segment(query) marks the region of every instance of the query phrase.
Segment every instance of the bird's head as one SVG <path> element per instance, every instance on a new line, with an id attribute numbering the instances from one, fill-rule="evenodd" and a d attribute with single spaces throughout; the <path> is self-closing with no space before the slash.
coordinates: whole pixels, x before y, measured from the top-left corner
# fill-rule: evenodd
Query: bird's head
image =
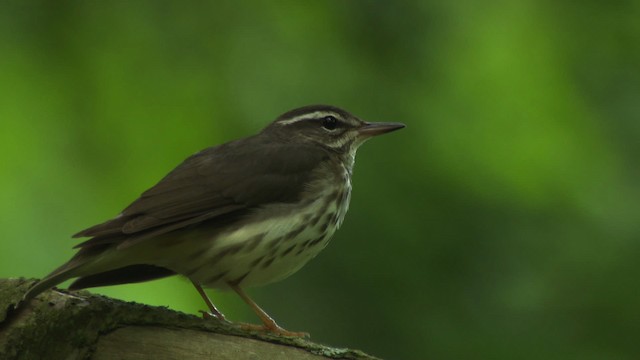
<path id="1" fill-rule="evenodd" d="M 320 146 L 329 151 L 342 155 L 353 157 L 358 147 L 367 140 L 374 136 L 379 135 L 403 128 L 405 125 L 401 123 L 379 122 L 367 122 L 362 120 L 346 111 L 336 107 L 327 105 L 311 105 L 292 110 L 283 114 L 263 130 L 285 141 Z"/>

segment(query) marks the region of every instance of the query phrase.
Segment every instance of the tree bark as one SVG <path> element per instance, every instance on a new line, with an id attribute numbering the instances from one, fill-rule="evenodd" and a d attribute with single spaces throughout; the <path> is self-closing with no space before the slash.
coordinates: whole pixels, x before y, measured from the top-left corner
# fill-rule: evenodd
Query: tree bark
<path id="1" fill-rule="evenodd" d="M 371 359 L 375 358 L 357 350 L 330 348 L 304 339 L 280 337 L 260 332 L 246 331 L 235 326 L 214 320 L 206 321 L 198 317 L 170 310 L 166 308 L 121 301 L 89 293 L 85 291 L 70 293 L 59 290 L 50 290 L 38 296 L 28 304 L 23 304 L 15 309 L 24 294 L 35 280 L 17 279 L 0 279 L 0 359 L 204 359 Z"/>

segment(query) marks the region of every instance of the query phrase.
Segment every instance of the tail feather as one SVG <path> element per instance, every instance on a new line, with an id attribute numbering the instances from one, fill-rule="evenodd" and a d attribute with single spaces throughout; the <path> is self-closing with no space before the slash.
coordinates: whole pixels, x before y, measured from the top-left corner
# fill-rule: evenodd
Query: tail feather
<path id="1" fill-rule="evenodd" d="M 22 302 L 24 303 L 29 301 L 41 293 L 69 279 L 77 276 L 76 271 L 82 264 L 72 264 L 73 259 L 58 268 L 38 282 L 25 293 Z"/>
<path id="2" fill-rule="evenodd" d="M 92 247 L 83 248 L 73 256 L 70 260 L 53 271 L 27 291 L 23 297 L 23 302 L 27 302 L 43 292 L 69 279 L 82 275 L 82 273 L 84 266 L 90 264 L 95 258 L 104 253 L 104 251 L 108 249 L 108 246 L 96 246 Z"/>
<path id="3" fill-rule="evenodd" d="M 69 290 L 74 290 L 94 287 L 143 282 L 175 275 L 176 273 L 168 269 L 156 266 L 138 264 L 140 265 L 132 265 L 112 270 L 86 276 L 80 277 L 69 286 Z"/>
<path id="4" fill-rule="evenodd" d="M 98 266 L 96 261 L 102 258 L 113 247 L 109 244 L 96 245 L 84 247 L 71 259 L 38 282 L 25 293 L 22 302 L 26 303 L 41 293 L 69 279 L 78 278 L 68 289 L 73 290 L 91 287 L 104 286 L 147 281 L 175 275 L 176 273 L 163 267 L 141 264 L 130 265 L 125 262 L 117 263 L 107 261 Z"/>
<path id="5" fill-rule="evenodd" d="M 69 279 L 81 276 L 69 286 L 69 290 L 75 290 L 93 287 L 114 285 L 130 283 L 135 283 L 158 279 L 170 276 L 176 275 L 176 273 L 168 269 L 151 265 L 133 265 L 111 270 L 83 276 L 79 271 L 82 264 L 74 266 L 67 263 L 53 272 L 49 275 L 35 284 L 23 297 L 23 302 L 28 302 L 36 296 L 52 287 Z"/>

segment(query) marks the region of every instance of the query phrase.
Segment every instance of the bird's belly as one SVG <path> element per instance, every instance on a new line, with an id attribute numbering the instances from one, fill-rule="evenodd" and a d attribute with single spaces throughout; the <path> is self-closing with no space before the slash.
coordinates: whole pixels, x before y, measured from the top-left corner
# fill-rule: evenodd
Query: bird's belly
<path id="1" fill-rule="evenodd" d="M 295 236 L 287 236 L 299 230 L 294 228 L 288 232 L 261 230 L 270 226 L 277 227 L 273 224 L 262 226 L 252 226 L 216 239 L 213 244 L 200 261 L 190 264 L 197 269 L 187 269 L 190 273 L 186 273 L 191 279 L 208 287 L 219 288 L 227 288 L 229 283 L 245 286 L 258 286 L 284 279 L 298 270 L 321 251 L 327 244 L 334 231 L 329 231 L 322 233 L 315 228 L 306 228 Z"/>
<path id="2" fill-rule="evenodd" d="M 283 216 L 267 217 L 260 214 L 255 215 L 256 219 L 248 219 L 243 226 L 216 235 L 203 243 L 200 238 L 200 244 L 207 244 L 200 252 L 190 255 L 190 259 L 179 260 L 165 266 L 207 287 L 218 288 L 228 288 L 229 284 L 241 286 L 258 286 L 284 279 L 296 272 L 323 249 L 343 220 L 348 203 L 348 196 L 335 198 L 321 197 L 310 205 L 282 212 Z M 273 209 L 265 209 L 266 212 Z"/>

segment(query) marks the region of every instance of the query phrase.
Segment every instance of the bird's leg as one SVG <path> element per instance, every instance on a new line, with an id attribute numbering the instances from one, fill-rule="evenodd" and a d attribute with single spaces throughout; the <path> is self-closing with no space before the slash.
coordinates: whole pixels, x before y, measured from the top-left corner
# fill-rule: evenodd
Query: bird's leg
<path id="1" fill-rule="evenodd" d="M 201 285 L 192 280 L 191 281 L 194 286 L 205 302 L 209 308 L 209 312 L 204 311 L 200 311 L 205 319 L 210 318 L 215 318 L 222 321 L 227 321 L 224 315 L 218 310 L 210 299 L 205 292 Z"/>
<path id="2" fill-rule="evenodd" d="M 228 283 L 229 286 L 251 307 L 265 325 L 243 324 L 238 324 L 243 328 L 249 330 L 257 330 L 262 331 L 266 330 L 273 333 L 284 336 L 301 337 L 309 337 L 309 334 L 304 332 L 291 332 L 279 326 L 264 310 L 260 308 L 258 304 L 253 301 L 239 286 Z"/>

